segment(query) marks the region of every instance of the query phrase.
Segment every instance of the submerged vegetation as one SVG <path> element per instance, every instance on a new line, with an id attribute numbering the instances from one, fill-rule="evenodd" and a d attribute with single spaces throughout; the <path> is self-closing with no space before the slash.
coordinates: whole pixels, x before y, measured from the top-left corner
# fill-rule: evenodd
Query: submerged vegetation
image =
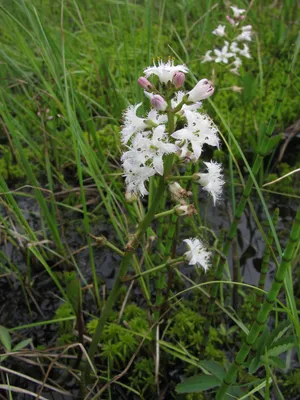
<path id="1" fill-rule="evenodd" d="M 277 2 L 149 1 L 144 2 L 77 0 L 3 0 L 0 6 L 1 61 L 0 68 L 0 230 L 1 236 L 0 259 L 1 311 L 0 324 L 0 394 L 2 398 L 34 398 L 131 399 L 298 399 L 300 391 L 298 367 L 300 347 L 299 300 L 300 223 L 299 92 L 299 9 L 295 0 Z"/>

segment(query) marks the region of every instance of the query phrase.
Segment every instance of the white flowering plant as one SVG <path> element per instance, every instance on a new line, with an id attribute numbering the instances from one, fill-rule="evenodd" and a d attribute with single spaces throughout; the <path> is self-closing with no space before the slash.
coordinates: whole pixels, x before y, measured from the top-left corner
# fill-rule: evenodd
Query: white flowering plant
<path id="1" fill-rule="evenodd" d="M 92 358 L 102 333 L 103 328 L 118 297 L 123 281 L 138 279 L 143 293 L 153 312 L 153 318 L 159 328 L 158 322 L 172 284 L 172 270 L 177 271 L 175 267 L 183 263 L 196 267 L 205 272 L 211 267 L 211 251 L 200 237 L 182 238 L 187 251 L 180 255 L 177 246 L 177 233 L 178 219 L 195 215 L 199 207 L 191 201 L 192 192 L 188 188 L 192 184 L 198 184 L 212 199 L 214 206 L 220 200 L 224 183 L 221 164 L 211 160 L 203 160 L 206 148 L 219 148 L 220 142 L 217 128 L 211 119 L 202 109 L 202 102 L 214 94 L 214 87 L 208 79 L 202 79 L 189 91 L 183 90 L 186 75 L 189 71 L 186 65 L 175 65 L 174 60 L 170 59 L 166 62 L 160 60 L 144 70 L 144 75 L 138 79 L 138 83 L 144 91 L 146 104 L 150 109 L 143 115 L 138 114 L 142 103 L 128 106 L 124 112 L 121 130 L 121 141 L 124 149 L 121 159 L 126 188 L 125 197 L 129 207 L 136 213 L 138 225 L 134 234 L 130 234 L 124 251 L 116 251 L 123 256 L 115 282 L 98 323 L 89 354 Z M 144 275 L 154 274 L 156 294 L 155 304 L 151 303 L 150 290 L 144 280 Z M 136 251 L 140 243 L 145 255 L 139 262 Z M 132 265 L 137 275 L 128 277 L 127 272 Z M 200 172 L 191 173 L 192 166 L 200 166 Z M 147 212 L 144 207 L 145 198 L 150 194 Z M 102 243 L 116 250 L 113 245 L 104 239 Z M 149 257 L 156 245 L 156 252 L 149 263 Z M 167 295 L 163 296 L 163 290 L 166 286 L 168 281 Z M 180 180 L 187 184 L 187 188 L 181 187 Z M 153 266 L 156 261 L 160 261 L 161 265 Z"/>
<path id="2" fill-rule="evenodd" d="M 252 25 L 245 25 L 245 17 L 246 9 L 240 9 L 236 6 L 230 6 L 231 14 L 226 16 L 226 21 L 224 25 L 219 24 L 217 28 L 212 31 L 212 34 L 223 40 L 218 47 L 208 50 L 202 58 L 202 63 L 213 62 L 228 65 L 231 73 L 238 75 L 240 74 L 240 69 L 243 63 L 243 59 L 252 59 L 248 43 L 252 41 L 253 32 L 252 29 Z"/>

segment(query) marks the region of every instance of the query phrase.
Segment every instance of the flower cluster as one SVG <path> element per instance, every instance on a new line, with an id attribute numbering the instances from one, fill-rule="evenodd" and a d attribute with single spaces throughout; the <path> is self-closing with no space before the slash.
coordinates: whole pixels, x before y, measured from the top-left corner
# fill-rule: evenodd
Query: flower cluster
<path id="1" fill-rule="evenodd" d="M 246 42 L 250 42 L 252 39 L 252 26 L 248 25 L 240 27 L 240 23 L 246 18 L 244 17 L 245 9 L 240 9 L 235 6 L 231 6 L 233 17 L 227 15 L 226 18 L 231 29 L 230 36 L 234 38 L 231 41 L 225 31 L 227 25 L 219 25 L 212 33 L 218 37 L 227 38 L 224 42 L 221 48 L 216 48 L 207 51 L 202 60 L 202 63 L 208 62 L 212 62 L 228 64 L 231 66 L 230 71 L 235 74 L 239 75 L 239 70 L 242 64 L 242 57 L 251 58 L 250 49 Z"/>
<path id="2" fill-rule="evenodd" d="M 144 117 L 138 116 L 138 111 L 142 103 L 129 106 L 123 116 L 123 124 L 121 132 L 122 142 L 126 149 L 121 158 L 127 189 L 126 197 L 130 198 L 131 194 L 143 196 L 147 194 L 146 183 L 153 175 L 165 175 L 164 160 L 167 155 L 173 154 L 173 164 L 185 162 L 195 162 L 200 158 L 205 145 L 219 147 L 218 130 L 210 118 L 204 113 L 198 111 L 201 106 L 201 101 L 212 95 L 214 91 L 212 84 L 206 79 L 201 79 L 189 93 L 179 90 L 183 85 L 188 69 L 185 65 L 174 65 L 174 61 L 170 60 L 165 64 L 160 59 L 158 64 L 144 69 L 145 76 L 138 79 L 138 83 L 144 90 L 145 95 L 150 101 L 152 108 Z M 223 181 L 221 177 L 221 165 L 213 162 L 213 166 L 219 166 L 219 169 L 215 168 L 214 174 L 201 174 L 205 177 L 198 177 L 198 183 L 213 196 L 214 202 L 220 197 Z M 158 77 L 160 88 L 165 90 L 168 94 L 164 95 L 147 79 L 153 76 Z M 172 115 L 173 124 L 170 123 L 168 115 Z M 219 179 L 214 179 L 218 171 Z"/>

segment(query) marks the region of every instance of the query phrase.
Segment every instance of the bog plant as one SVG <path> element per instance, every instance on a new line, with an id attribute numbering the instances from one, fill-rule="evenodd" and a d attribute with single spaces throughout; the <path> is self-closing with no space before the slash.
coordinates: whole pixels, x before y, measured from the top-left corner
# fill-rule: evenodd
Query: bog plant
<path id="1" fill-rule="evenodd" d="M 201 267 L 206 271 L 210 266 L 211 255 L 206 246 L 199 238 L 188 238 L 184 240 L 188 249 L 182 256 L 176 258 L 176 231 L 174 227 L 178 218 L 190 217 L 196 214 L 196 209 L 189 197 L 193 194 L 182 187 L 177 181 L 191 182 L 198 184 L 211 195 L 215 204 L 220 199 L 222 187 L 224 183 L 220 164 L 213 161 L 202 162 L 206 171 L 189 175 L 184 173 L 190 163 L 196 163 L 207 146 L 219 147 L 219 140 L 216 127 L 208 116 L 199 110 L 202 106 L 201 101 L 210 97 L 215 92 L 212 84 L 206 79 L 201 79 L 191 91 L 185 93 L 182 89 L 188 69 L 185 65 L 175 65 L 173 60 L 169 59 L 166 63 L 159 59 L 157 64 L 144 70 L 145 76 L 138 79 L 138 83 L 144 90 L 145 95 L 152 107 L 145 117 L 138 117 L 137 111 L 141 104 L 130 105 L 124 113 L 124 124 L 121 130 L 122 142 L 126 147 L 121 158 L 124 171 L 126 187 L 125 199 L 135 207 L 139 221 L 136 231 L 130 235 L 124 251 L 117 278 L 100 317 L 88 355 L 93 358 L 105 324 L 119 295 L 121 283 L 126 276 L 130 264 L 134 262 L 137 249 L 145 233 L 156 235 L 151 225 L 155 220 L 161 220 L 171 215 L 173 224 L 168 233 L 166 240 L 160 242 L 156 250 L 156 257 L 162 264 L 140 273 L 131 279 L 141 278 L 142 286 L 146 295 L 146 300 L 150 300 L 147 288 L 143 280 L 146 275 L 156 274 L 156 298 L 153 315 L 156 332 L 156 342 L 160 338 L 158 321 L 163 312 L 163 306 L 169 299 L 163 296 L 163 291 L 168 274 L 180 263 L 185 261 L 190 265 Z M 155 194 L 146 213 L 138 197 L 148 195 L 146 184 L 152 177 L 152 190 Z M 148 77 L 154 77 L 157 81 L 149 82 Z M 153 180 L 154 175 L 158 175 L 158 180 Z M 167 197 L 171 206 L 167 208 Z M 103 244 L 108 245 L 107 241 L 103 238 Z M 85 378 L 89 371 L 87 366 Z M 183 173 L 178 172 L 183 169 Z"/>

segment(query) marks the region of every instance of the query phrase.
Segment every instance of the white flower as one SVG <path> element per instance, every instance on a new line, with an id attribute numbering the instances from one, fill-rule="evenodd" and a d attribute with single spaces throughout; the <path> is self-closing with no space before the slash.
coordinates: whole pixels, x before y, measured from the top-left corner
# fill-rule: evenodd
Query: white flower
<path id="1" fill-rule="evenodd" d="M 181 115 L 184 115 L 185 110 L 198 110 L 202 105 L 203 104 L 199 101 L 192 104 L 183 104 L 181 109 L 178 113 Z M 187 95 L 187 93 L 182 91 L 178 91 L 175 95 L 173 99 L 171 101 L 172 108 L 174 108 L 178 106 L 180 104 L 183 99 L 183 97 Z"/>
<path id="2" fill-rule="evenodd" d="M 171 136 L 178 140 L 176 144 L 180 145 L 182 141 L 183 146 L 181 150 L 183 149 L 187 154 L 189 148 L 183 144 L 186 142 L 191 145 L 195 158 L 198 159 L 201 154 L 204 143 L 214 146 L 219 147 L 219 139 L 217 135 L 217 130 L 207 115 L 198 113 L 198 112 L 187 110 L 186 109 L 185 114 L 187 121 L 187 126 L 179 130 L 174 132 Z M 182 153 L 180 157 L 185 157 Z"/>
<path id="3" fill-rule="evenodd" d="M 148 181 L 151 176 L 155 175 L 155 171 L 154 169 L 150 167 L 132 166 L 131 171 L 123 175 L 126 177 L 125 181 L 127 185 L 127 193 L 130 193 L 139 194 L 143 196 L 149 193 L 148 192 L 145 187 L 145 181 Z"/>
<path id="4" fill-rule="evenodd" d="M 159 125 L 150 132 L 146 132 L 143 134 L 137 133 L 132 143 L 130 150 L 124 153 L 121 159 L 123 162 L 123 168 L 128 171 L 132 165 L 148 166 L 151 165 L 158 174 L 163 175 L 164 168 L 163 165 L 163 155 L 171 153 L 175 153 L 178 149 L 176 145 L 168 142 L 168 136 L 165 130 L 165 125 Z"/>
<path id="5" fill-rule="evenodd" d="M 245 13 L 246 10 L 242 9 L 238 9 L 236 6 L 232 6 L 230 7 L 232 10 L 235 18 L 239 18 L 243 13 Z"/>
<path id="6" fill-rule="evenodd" d="M 219 200 L 222 192 L 222 188 L 225 182 L 224 183 L 222 172 L 222 165 L 216 162 L 212 161 L 210 162 L 204 162 L 207 168 L 208 172 L 206 173 L 201 173 L 193 174 L 197 177 L 199 185 L 203 186 L 203 189 L 211 194 L 213 198 L 214 204 L 215 205 L 217 200 Z"/>
<path id="7" fill-rule="evenodd" d="M 230 46 L 230 50 L 234 53 L 239 53 L 240 50 L 238 46 L 238 43 L 234 41 L 235 42 L 232 42 Z"/>
<path id="8" fill-rule="evenodd" d="M 240 50 L 239 54 L 245 57 L 250 59 L 251 57 L 248 45 L 244 43 L 243 46 L 244 44 L 244 48 L 241 50 Z"/>
<path id="9" fill-rule="evenodd" d="M 252 26 L 251 25 L 247 25 L 243 27 L 241 27 L 242 32 L 248 31 L 252 31 Z"/>
<path id="10" fill-rule="evenodd" d="M 146 123 L 147 122 L 149 121 L 149 126 L 151 122 L 151 124 L 158 125 L 163 124 L 167 122 L 168 118 L 166 114 L 159 114 L 157 110 L 152 108 L 148 114 Z"/>
<path id="11" fill-rule="evenodd" d="M 158 62 L 158 66 L 154 62 L 154 66 L 146 68 L 144 72 L 147 78 L 152 75 L 157 75 L 161 83 L 167 84 L 169 81 L 172 82 L 175 73 L 178 72 L 188 73 L 188 68 L 184 65 L 178 65 L 174 66 L 174 61 L 169 59 L 167 63 L 163 63 L 160 59 Z"/>
<path id="12" fill-rule="evenodd" d="M 252 32 L 248 30 L 246 30 L 236 37 L 236 40 L 239 41 L 249 41 L 253 40 L 251 38 Z"/>
<path id="13" fill-rule="evenodd" d="M 230 69 L 231 72 L 237 75 L 239 75 L 239 69 L 242 64 L 242 62 L 240 58 L 238 57 L 236 57 L 232 64 L 234 65 L 234 68 Z"/>
<path id="14" fill-rule="evenodd" d="M 215 49 L 214 48 L 214 52 L 216 56 L 215 62 L 217 63 L 222 62 L 226 64 L 228 63 L 228 59 L 233 56 L 234 56 L 234 54 L 230 52 L 228 52 L 228 42 L 225 41 L 225 45 L 223 46 L 221 50 Z"/>
<path id="15" fill-rule="evenodd" d="M 211 82 L 206 79 L 201 79 L 196 85 L 189 93 L 188 100 L 194 102 L 198 101 L 203 100 L 211 96 L 214 92 L 214 88 Z"/>
<path id="16" fill-rule="evenodd" d="M 164 170 L 163 161 L 163 156 L 166 154 L 175 153 L 178 149 L 176 145 L 168 142 L 168 135 L 165 131 L 165 125 L 160 125 L 153 129 L 152 139 L 145 138 L 145 142 L 146 148 L 145 153 L 146 151 L 147 156 L 153 160 L 153 166 L 155 170 L 158 174 L 163 175 Z"/>
<path id="17" fill-rule="evenodd" d="M 126 110 L 123 115 L 124 124 L 121 131 L 122 137 L 122 142 L 125 144 L 129 141 L 132 135 L 137 132 L 142 131 L 147 127 L 144 118 L 141 118 L 136 115 L 137 110 L 141 105 L 143 103 L 140 103 L 136 105 L 130 105 Z"/>
<path id="18" fill-rule="evenodd" d="M 211 253 L 205 249 L 204 245 L 203 244 L 199 239 L 195 238 L 190 238 L 192 239 L 185 239 L 184 242 L 188 244 L 187 245 L 189 250 L 188 251 L 184 253 L 184 255 L 186 259 L 189 263 L 189 265 L 195 265 L 199 267 L 201 266 L 204 270 L 205 272 L 209 269 L 210 265 L 210 263 Z"/>
<path id="19" fill-rule="evenodd" d="M 212 33 L 216 35 L 216 36 L 223 37 L 225 34 L 225 25 L 219 25 Z"/>
<path id="20" fill-rule="evenodd" d="M 208 50 L 203 57 L 202 61 L 201 61 L 202 63 L 209 62 L 214 60 L 214 57 L 210 56 L 210 53 L 212 53 L 212 50 Z"/>
<path id="21" fill-rule="evenodd" d="M 162 124 L 167 122 L 167 114 L 160 114 L 154 109 L 150 110 L 148 114 L 147 118 L 141 118 L 136 115 L 137 110 L 141 105 L 143 103 L 140 103 L 136 105 L 130 105 L 126 110 L 123 115 L 124 124 L 121 131 L 122 137 L 122 143 L 125 144 L 131 139 L 133 135 L 144 130 L 156 125 Z"/>

